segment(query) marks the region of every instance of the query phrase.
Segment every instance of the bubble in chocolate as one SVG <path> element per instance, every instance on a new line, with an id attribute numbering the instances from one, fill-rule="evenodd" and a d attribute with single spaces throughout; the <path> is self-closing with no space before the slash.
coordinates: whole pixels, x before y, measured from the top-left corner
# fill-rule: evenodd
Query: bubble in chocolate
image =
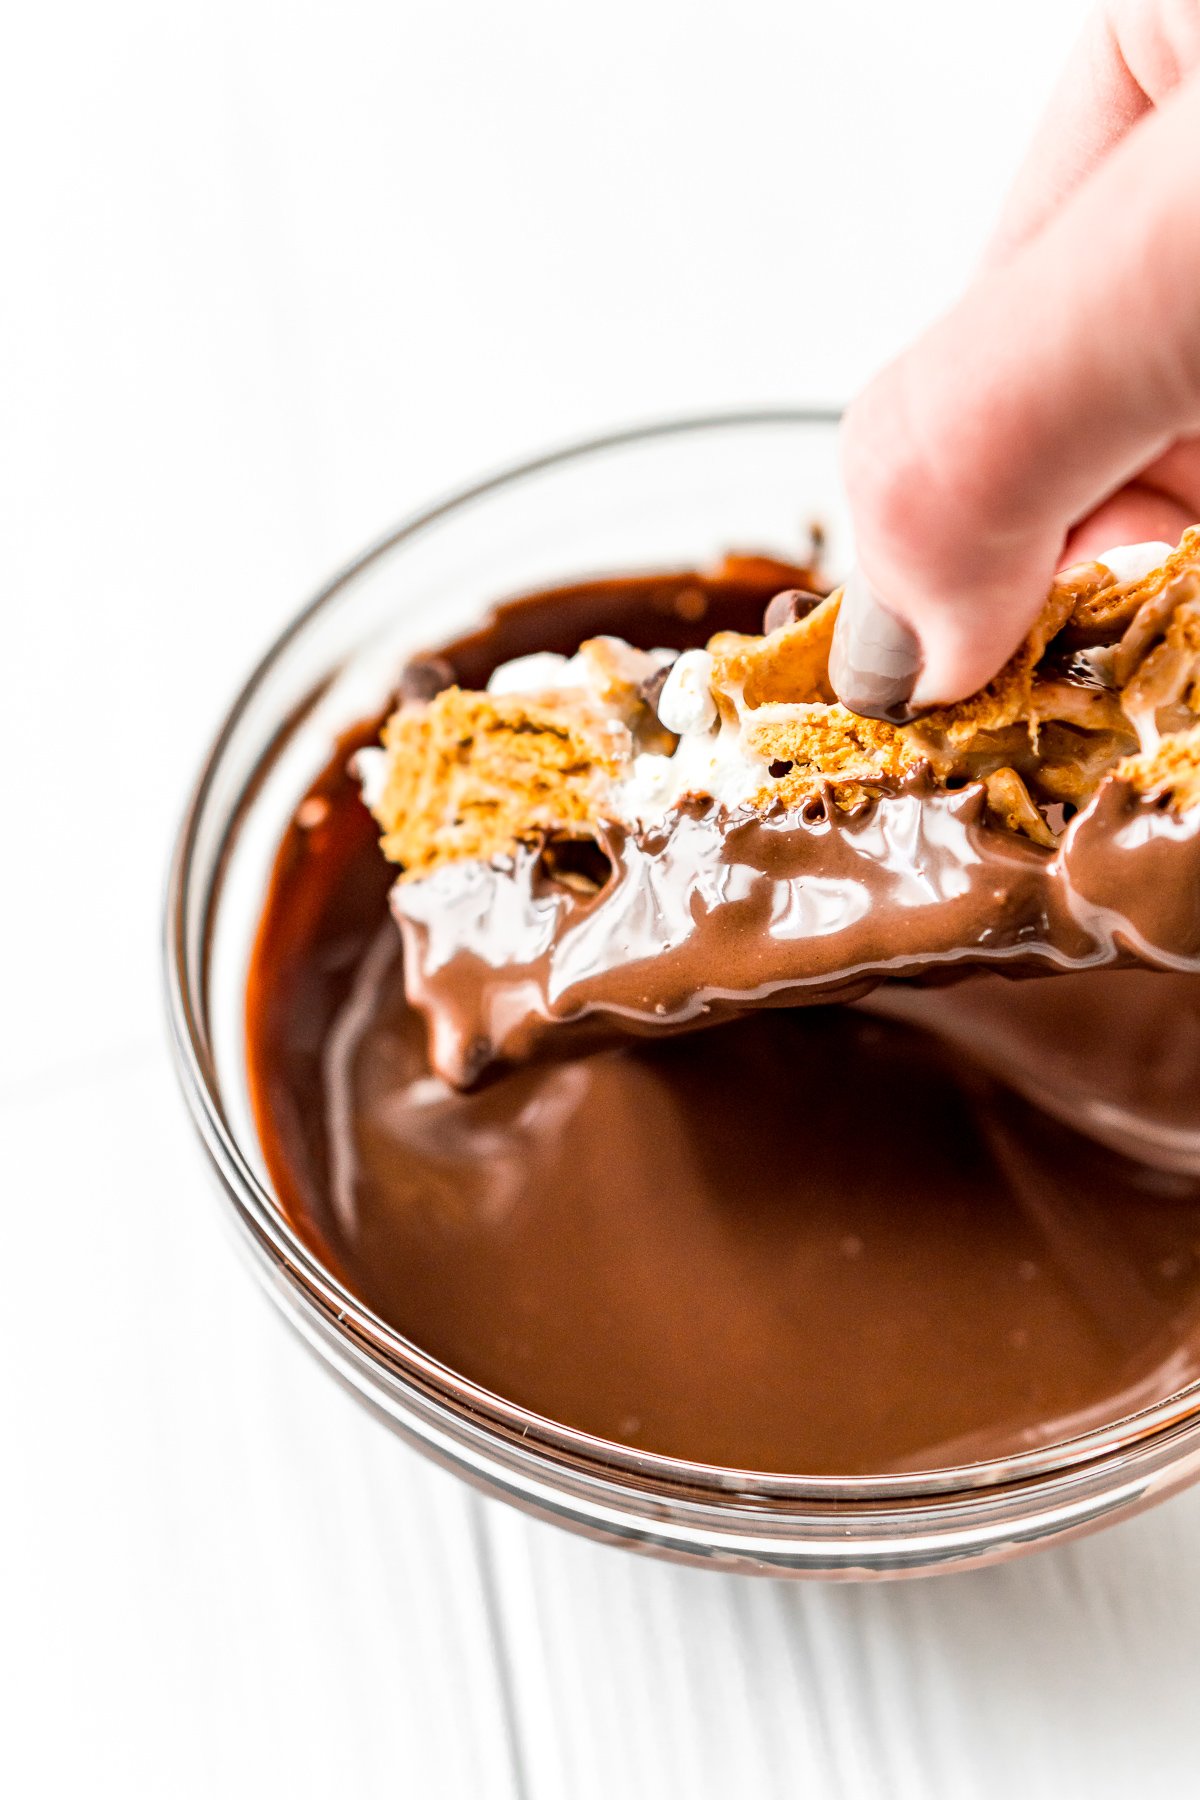
<path id="1" fill-rule="evenodd" d="M 806 589 L 795 588 L 784 590 L 774 596 L 767 605 L 763 621 L 763 631 L 767 634 L 803 619 L 821 603 L 822 596 Z"/>
<path id="2" fill-rule="evenodd" d="M 428 701 L 455 684 L 456 678 L 454 670 L 445 658 L 438 656 L 422 656 L 414 659 L 407 664 L 401 674 L 398 686 L 398 697 L 400 701 Z"/>

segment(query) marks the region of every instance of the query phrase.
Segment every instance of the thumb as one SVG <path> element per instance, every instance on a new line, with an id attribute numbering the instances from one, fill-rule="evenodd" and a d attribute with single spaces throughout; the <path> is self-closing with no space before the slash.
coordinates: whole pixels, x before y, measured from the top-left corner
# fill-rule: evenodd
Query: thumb
<path id="1" fill-rule="evenodd" d="M 985 271 L 957 306 L 874 381 L 851 407 L 843 427 L 843 465 L 855 528 L 858 568 L 845 593 L 831 667 L 838 694 L 853 709 L 898 718 L 909 708 L 957 701 L 986 683 L 1014 650 L 1038 616 L 1071 525 L 1182 436 L 1200 427 L 1200 187 L 1200 83 L 1192 81 L 1137 125 L 1075 192 L 1051 222 L 1002 266 Z"/>

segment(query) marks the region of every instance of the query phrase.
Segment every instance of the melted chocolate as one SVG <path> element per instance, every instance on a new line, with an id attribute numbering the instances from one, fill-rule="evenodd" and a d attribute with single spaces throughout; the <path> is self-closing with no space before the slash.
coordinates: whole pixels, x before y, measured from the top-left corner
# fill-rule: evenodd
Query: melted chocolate
<path id="1" fill-rule="evenodd" d="M 1200 978 L 1136 973 L 1075 974 L 1041 985 L 975 979 L 943 992 L 881 987 L 870 1006 L 759 1012 L 708 1034 L 635 1040 L 564 1063 L 526 1065 L 464 1095 L 430 1073 L 423 1022 L 405 996 L 402 947 L 385 905 L 392 876 L 344 763 L 373 726 L 346 739 L 285 835 L 247 986 L 250 1076 L 262 1146 L 281 1205 L 312 1247 L 377 1314 L 460 1373 L 552 1419 L 651 1450 L 734 1466 L 794 1473 L 880 1473 L 1001 1456 L 1111 1420 L 1200 1376 Z M 629 631 L 641 589 L 571 589 L 591 616 L 583 627 L 542 601 L 540 619 L 510 610 L 529 647 L 568 647 L 588 630 Z M 472 641 L 472 680 L 516 649 L 503 619 Z M 673 603 L 666 590 L 662 613 L 644 626 L 643 641 L 661 642 Z M 1105 1143 L 1062 1122 L 1078 1115 Z M 1013 1088 L 1045 1098 L 1054 1118 Z"/>
<path id="2" fill-rule="evenodd" d="M 1054 855 L 990 822 L 980 784 L 947 793 L 918 781 L 851 816 L 835 812 L 812 821 L 727 813 L 710 803 L 681 810 L 658 831 L 631 834 L 612 828 L 601 842 L 614 872 L 596 896 L 585 896 L 549 877 L 537 849 L 521 849 L 507 866 L 459 862 L 392 890 L 391 906 L 405 936 L 410 999 L 428 1018 L 433 1066 L 456 1085 L 467 1086 L 494 1060 L 522 1061 L 548 1046 L 560 1054 L 619 1033 L 659 1035 L 711 1025 L 763 1005 L 790 1006 L 857 998 L 888 978 L 948 977 L 989 965 L 1013 975 L 1144 964 L 1174 969 L 1200 969 L 1200 809 L 1181 819 L 1138 800 L 1121 785 L 1107 782 Z"/>
<path id="3" fill-rule="evenodd" d="M 1136 966 L 1200 973 L 1200 807 L 1180 817 L 1109 777 L 1051 851 L 995 822 L 981 781 L 948 791 L 922 773 L 852 813 L 831 804 L 762 816 L 697 798 L 643 831 L 606 824 L 595 848 L 598 882 L 591 892 L 555 878 L 556 846 L 521 846 L 509 860 L 446 863 L 418 882 L 397 882 L 389 902 L 405 939 L 409 999 L 428 1019 L 432 1064 L 448 1081 L 467 1087 L 498 1062 L 520 1062 L 547 1050 L 561 1055 L 626 1034 L 661 1035 L 716 1024 L 765 1005 L 791 1007 L 860 997 L 885 980 L 951 979 L 971 970 L 993 968 L 1014 976 Z"/>

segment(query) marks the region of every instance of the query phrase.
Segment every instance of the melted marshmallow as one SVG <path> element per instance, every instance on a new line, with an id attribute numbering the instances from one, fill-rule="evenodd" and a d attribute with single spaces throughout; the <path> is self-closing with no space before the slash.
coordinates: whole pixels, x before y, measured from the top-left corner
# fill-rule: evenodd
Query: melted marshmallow
<path id="1" fill-rule="evenodd" d="M 578 657 L 572 658 L 549 652 L 535 652 L 501 664 L 491 673 L 486 690 L 493 695 L 520 694 L 535 694 L 589 685 L 586 671 L 580 666 Z"/>
<path id="2" fill-rule="evenodd" d="M 1172 553 L 1174 547 L 1164 541 L 1149 541 L 1141 543 L 1114 547 L 1098 554 L 1094 560 L 1109 569 L 1120 585 L 1125 586 L 1139 581 L 1162 565 Z"/>
<path id="3" fill-rule="evenodd" d="M 614 800 L 618 815 L 628 823 L 645 826 L 656 822 L 689 794 L 707 795 L 732 810 L 748 801 L 768 780 L 768 763 L 745 753 L 739 725 L 724 725 L 715 733 L 682 736 L 673 756 L 644 753 L 634 757 L 631 774 L 615 789 Z"/>
<path id="4" fill-rule="evenodd" d="M 359 750 L 351 760 L 350 768 L 355 779 L 359 782 L 364 804 L 373 811 L 381 802 L 387 781 L 388 767 L 388 753 L 382 748 L 366 747 Z"/>
<path id="5" fill-rule="evenodd" d="M 716 721 L 717 710 L 712 691 L 713 657 L 705 649 L 691 649 L 682 653 L 673 664 L 663 686 L 658 705 L 658 717 L 665 728 L 681 737 L 709 731 Z"/>

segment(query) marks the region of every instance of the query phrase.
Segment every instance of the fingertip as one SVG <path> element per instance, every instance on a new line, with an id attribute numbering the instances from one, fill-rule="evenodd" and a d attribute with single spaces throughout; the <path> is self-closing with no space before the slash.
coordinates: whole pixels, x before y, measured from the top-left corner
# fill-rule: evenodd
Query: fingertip
<path id="1" fill-rule="evenodd" d="M 923 663 L 911 696 L 911 706 L 917 711 L 963 703 L 988 685 L 1019 648 L 1041 612 L 1050 583 L 1049 576 L 1032 590 L 1016 584 L 1011 591 L 985 596 L 964 596 L 959 605 L 939 608 L 935 616 L 922 620 Z"/>

